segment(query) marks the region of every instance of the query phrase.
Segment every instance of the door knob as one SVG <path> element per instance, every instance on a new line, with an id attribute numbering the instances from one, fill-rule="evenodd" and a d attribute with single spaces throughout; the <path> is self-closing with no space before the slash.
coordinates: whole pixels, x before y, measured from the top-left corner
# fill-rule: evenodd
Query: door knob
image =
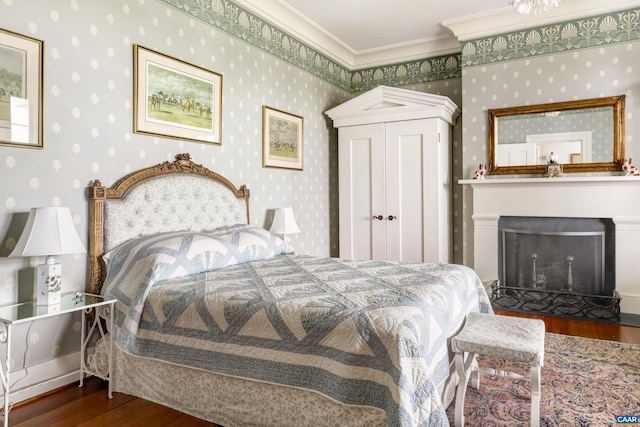
<path id="1" fill-rule="evenodd" d="M 375 220 L 377 219 L 378 220 L 382 220 L 385 218 L 381 215 L 375 216 L 375 215 L 371 218 Z"/>
<path id="2" fill-rule="evenodd" d="M 397 219 L 397 216 L 390 215 L 386 218 L 390 221 Z"/>

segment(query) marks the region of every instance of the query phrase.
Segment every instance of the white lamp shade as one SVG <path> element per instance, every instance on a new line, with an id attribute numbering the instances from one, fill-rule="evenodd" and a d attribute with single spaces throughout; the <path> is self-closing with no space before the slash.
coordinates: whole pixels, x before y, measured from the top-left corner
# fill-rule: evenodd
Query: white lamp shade
<path id="1" fill-rule="evenodd" d="M 270 230 L 273 234 L 284 235 L 299 233 L 300 231 L 296 223 L 293 212 L 292 207 L 276 208 L 275 210 L 275 214 Z"/>
<path id="2" fill-rule="evenodd" d="M 79 237 L 71 216 L 70 208 L 62 207 L 43 207 L 31 209 L 24 229 L 16 245 L 9 256 L 13 257 L 22 256 L 44 256 L 79 253 L 87 252 Z"/>

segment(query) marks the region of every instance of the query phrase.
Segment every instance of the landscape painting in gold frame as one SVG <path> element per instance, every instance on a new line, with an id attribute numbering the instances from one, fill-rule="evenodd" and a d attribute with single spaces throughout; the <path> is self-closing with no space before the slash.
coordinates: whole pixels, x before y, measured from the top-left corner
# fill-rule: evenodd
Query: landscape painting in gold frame
<path id="1" fill-rule="evenodd" d="M 303 170 L 304 154 L 304 118 L 263 105 L 263 166 L 299 170 Z"/>
<path id="2" fill-rule="evenodd" d="M 43 149 L 43 41 L 6 30 L 0 29 L 0 145 L 19 147 Z"/>
<path id="3" fill-rule="evenodd" d="M 134 45 L 134 132 L 149 135 L 214 144 L 221 144 L 222 104 L 222 75 L 206 69 L 149 49 L 139 45 Z"/>

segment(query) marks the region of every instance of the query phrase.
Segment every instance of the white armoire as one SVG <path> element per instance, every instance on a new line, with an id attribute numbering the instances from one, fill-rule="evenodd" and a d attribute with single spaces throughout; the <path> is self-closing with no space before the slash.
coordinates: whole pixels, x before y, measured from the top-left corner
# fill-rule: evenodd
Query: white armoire
<path id="1" fill-rule="evenodd" d="M 380 86 L 325 112 L 338 130 L 339 184 L 340 257 L 352 259 L 368 259 L 413 262 L 451 262 L 451 197 L 452 191 L 451 162 L 452 126 L 459 113 L 457 106 L 447 97 L 398 88 Z"/>

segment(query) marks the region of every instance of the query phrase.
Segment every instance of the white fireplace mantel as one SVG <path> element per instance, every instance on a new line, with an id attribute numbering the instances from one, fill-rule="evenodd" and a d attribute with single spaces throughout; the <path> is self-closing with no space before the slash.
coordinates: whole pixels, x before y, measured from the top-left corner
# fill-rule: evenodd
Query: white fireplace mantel
<path id="1" fill-rule="evenodd" d="M 578 217 L 585 218 L 611 218 L 615 224 L 616 276 L 616 288 L 621 297 L 621 312 L 640 315 L 640 177 L 612 176 L 592 177 L 528 178 L 489 178 L 482 180 L 459 180 L 460 184 L 471 185 L 473 189 L 474 255 L 474 268 L 482 280 L 494 280 L 498 278 L 498 221 L 501 216 Z"/>

